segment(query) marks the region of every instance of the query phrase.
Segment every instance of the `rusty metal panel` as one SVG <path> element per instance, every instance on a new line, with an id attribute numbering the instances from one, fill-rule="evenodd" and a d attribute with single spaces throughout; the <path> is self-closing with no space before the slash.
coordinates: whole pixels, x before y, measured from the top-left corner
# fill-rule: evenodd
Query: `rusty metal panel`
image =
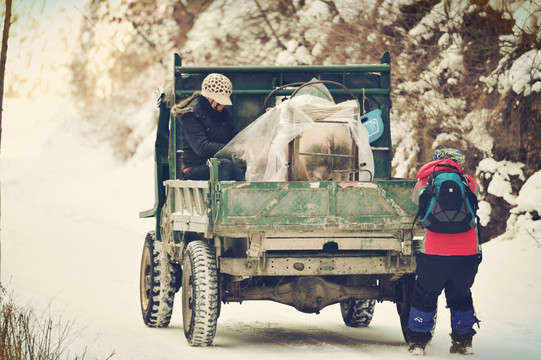
<path id="1" fill-rule="evenodd" d="M 383 256 L 374 256 L 370 257 L 297 257 L 277 258 L 273 257 L 261 258 L 220 258 L 220 272 L 236 276 L 307 276 L 340 275 L 383 274 L 411 273 L 415 271 L 415 266 L 411 259 Z"/>
<path id="2" fill-rule="evenodd" d="M 326 244 L 332 243 L 336 244 L 336 250 L 387 250 L 402 251 L 401 241 L 395 238 L 356 237 L 309 237 L 297 236 L 295 237 L 265 238 L 261 242 L 260 247 L 262 251 L 285 250 L 322 250 Z"/>
<path id="3" fill-rule="evenodd" d="M 172 230 L 177 231 L 187 231 L 204 233 L 207 231 L 209 223 L 208 221 L 208 217 L 204 216 L 190 215 L 184 215 L 180 213 L 172 213 L 173 226 Z"/>
<path id="4" fill-rule="evenodd" d="M 293 182 L 221 183 L 220 207 L 212 210 L 217 213 L 216 224 L 216 232 L 232 233 L 244 230 L 248 231 L 298 231 L 302 232 L 329 231 L 361 231 L 376 230 L 380 231 L 406 229 L 412 222 L 416 209 L 410 197 L 414 181 L 400 181 L 399 186 L 392 186 L 392 191 L 387 191 L 387 187 L 393 184 L 393 180 L 369 182 Z"/>
<path id="5" fill-rule="evenodd" d="M 319 237 L 339 236 L 355 238 L 377 237 L 384 237 L 389 235 L 398 241 L 402 240 L 402 231 L 410 228 L 416 208 L 409 196 L 415 180 L 379 180 L 372 182 L 242 182 L 222 182 L 169 180 L 164 183 L 172 193 L 171 202 L 173 229 L 177 231 L 190 231 L 203 232 L 208 235 L 247 237 L 254 232 L 263 232 L 265 237 L 281 237 L 300 238 L 308 236 Z M 395 250 L 399 245 L 383 245 L 384 249 Z M 370 248 L 375 242 L 365 242 Z M 307 244 L 300 247 L 307 248 L 313 245 Z"/>

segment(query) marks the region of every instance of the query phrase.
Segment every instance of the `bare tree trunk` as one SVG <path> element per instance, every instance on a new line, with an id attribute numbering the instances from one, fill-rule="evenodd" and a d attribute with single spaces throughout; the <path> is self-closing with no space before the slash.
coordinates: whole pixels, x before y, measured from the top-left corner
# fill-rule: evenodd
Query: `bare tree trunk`
<path id="1" fill-rule="evenodd" d="M 9 31 L 11 23 L 11 16 L 12 0 L 6 0 L 6 6 L 4 23 L 4 27 L 2 37 L 2 41 L 0 53 L 0 153 L 1 151 L 2 129 L 3 98 L 4 90 L 4 83 L 7 54 Z"/>
<path id="2" fill-rule="evenodd" d="M 266 23 L 269 27 L 273 35 L 278 43 L 282 49 L 287 49 L 285 45 L 282 43 L 280 39 L 276 33 L 269 20 L 265 12 L 259 3 L 258 0 L 254 0 L 264 19 Z"/>
<path id="3" fill-rule="evenodd" d="M 11 16 L 12 0 L 6 0 L 6 6 L 4 24 L 0 54 L 0 154 L 1 152 L 2 124 L 3 103 L 4 85 L 5 71 L 7 55 L 7 45 L 9 34 L 9 30 L 11 23 Z M 0 284 L 1 282 L 1 227 L 0 229 Z M 1 186 L 0 188 L 0 206 L 1 204 Z M 1 218 L 1 211 L 0 213 L 0 220 Z"/>

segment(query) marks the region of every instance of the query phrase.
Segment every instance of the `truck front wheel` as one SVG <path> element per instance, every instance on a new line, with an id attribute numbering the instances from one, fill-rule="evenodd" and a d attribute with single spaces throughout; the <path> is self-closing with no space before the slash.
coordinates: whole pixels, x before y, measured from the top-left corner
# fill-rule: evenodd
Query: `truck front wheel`
<path id="1" fill-rule="evenodd" d="M 182 296 L 183 324 L 185 335 L 190 346 L 206 346 L 211 345 L 215 337 L 217 324 L 219 299 L 218 294 L 218 286 L 217 265 L 214 250 L 204 241 L 196 240 L 188 243 L 183 259 Z"/>
<path id="2" fill-rule="evenodd" d="M 156 241 L 155 232 L 152 231 L 147 234 L 144 245 L 141 262 L 140 279 L 140 300 L 143 319 L 145 324 L 151 327 L 167 327 L 170 322 L 173 308 L 176 278 L 179 272 L 167 259 L 167 255 L 162 253 L 160 249 L 161 243 Z"/>
<path id="3" fill-rule="evenodd" d="M 376 303 L 376 300 L 368 299 L 351 299 L 340 302 L 340 306 L 344 322 L 347 326 L 354 327 L 367 327 L 371 322 L 373 316 Z"/>

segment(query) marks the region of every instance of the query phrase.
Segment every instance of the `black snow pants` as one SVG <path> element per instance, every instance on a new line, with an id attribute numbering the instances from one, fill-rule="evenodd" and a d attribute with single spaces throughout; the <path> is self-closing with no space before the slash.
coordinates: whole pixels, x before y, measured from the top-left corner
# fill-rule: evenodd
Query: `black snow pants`
<path id="1" fill-rule="evenodd" d="M 478 321 L 474 313 L 471 289 L 482 258 L 480 254 L 469 256 L 449 256 L 417 254 L 417 278 L 412 297 L 412 305 L 408 322 L 408 342 L 422 342 L 427 343 L 431 338 L 434 329 L 439 295 L 445 290 L 447 305 L 451 313 L 451 328 L 453 333 L 460 334 L 467 334 L 471 332 L 473 324 Z"/>
<path id="2" fill-rule="evenodd" d="M 471 289 L 482 258 L 480 254 L 468 256 L 453 256 L 429 255 L 421 253 L 417 255 L 417 278 L 412 300 L 412 306 L 420 311 L 429 312 L 436 312 L 438 297 L 444 289 L 447 302 L 447 307 L 453 310 L 463 311 L 472 309 L 473 305 L 471 293 Z"/>

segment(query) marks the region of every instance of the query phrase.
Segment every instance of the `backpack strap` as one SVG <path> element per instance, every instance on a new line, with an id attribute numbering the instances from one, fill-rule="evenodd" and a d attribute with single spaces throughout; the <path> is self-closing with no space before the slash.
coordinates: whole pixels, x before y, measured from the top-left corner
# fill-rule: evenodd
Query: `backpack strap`
<path id="1" fill-rule="evenodd" d="M 478 238 L 478 244 L 481 244 L 482 241 L 481 240 L 482 237 L 481 236 L 480 220 L 480 218 L 476 213 L 476 226 Z"/>
<path id="2" fill-rule="evenodd" d="M 416 214 L 412 223 L 411 229 L 412 233 L 413 236 L 413 229 L 419 217 L 422 215 L 423 211 L 422 212 L 420 205 Z"/>
<path id="3" fill-rule="evenodd" d="M 420 195 L 419 196 L 419 204 L 417 213 L 414 218 L 411 229 L 413 233 L 413 229 L 415 225 L 415 224 L 420 216 L 425 214 L 427 210 L 428 204 L 432 195 L 433 189 L 433 179 L 431 174 L 428 178 L 427 183 L 427 187 L 421 191 Z"/>
<path id="4" fill-rule="evenodd" d="M 478 214 L 477 215 L 477 211 L 479 208 L 478 201 L 476 195 L 471 190 L 469 186 L 468 186 L 466 190 L 467 195 L 470 205 L 472 208 L 474 212 L 476 220 L 476 224 L 478 239 L 479 243 L 481 243 L 481 235 L 480 222 L 480 218 Z"/>

